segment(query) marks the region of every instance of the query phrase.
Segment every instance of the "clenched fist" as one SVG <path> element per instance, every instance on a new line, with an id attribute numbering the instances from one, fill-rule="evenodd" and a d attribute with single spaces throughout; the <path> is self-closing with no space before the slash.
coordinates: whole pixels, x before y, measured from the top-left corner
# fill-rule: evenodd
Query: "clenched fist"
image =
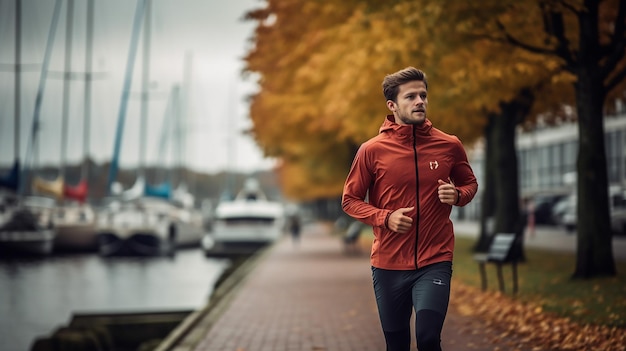
<path id="1" fill-rule="evenodd" d="M 410 207 L 408 208 L 402 208 L 398 209 L 391 213 L 388 219 L 388 223 L 387 224 L 389 229 L 395 232 L 400 233 L 405 233 L 411 228 L 414 219 L 404 214 L 411 211 L 416 207 Z"/>
<path id="2" fill-rule="evenodd" d="M 439 200 L 443 203 L 451 205 L 455 205 L 458 201 L 459 194 L 456 188 L 452 182 L 448 183 L 440 179 L 438 181 L 439 186 L 438 187 L 438 194 Z"/>

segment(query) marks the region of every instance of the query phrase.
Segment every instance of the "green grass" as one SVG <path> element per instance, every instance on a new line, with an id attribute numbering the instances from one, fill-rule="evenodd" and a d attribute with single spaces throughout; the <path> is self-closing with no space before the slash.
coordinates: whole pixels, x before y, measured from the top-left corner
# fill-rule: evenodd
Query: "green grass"
<path id="1" fill-rule="evenodd" d="M 586 280 L 571 279 L 575 266 L 575 254 L 526 247 L 525 252 L 527 261 L 518 265 L 519 290 L 515 298 L 524 302 L 529 301 L 542 306 L 543 311 L 552 312 L 559 316 L 568 318 L 576 323 L 602 325 L 622 328 L 626 327 L 626 262 L 616 262 L 618 273 L 617 277 L 598 278 Z M 471 286 L 480 287 L 480 275 L 477 264 L 474 260 L 472 250 L 475 240 L 470 238 L 456 236 L 453 270 L 455 280 Z M 488 290 L 498 290 L 495 265 L 487 264 Z M 512 279 L 510 266 L 503 266 L 506 293 L 512 297 Z M 362 246 L 370 246 L 372 237 L 371 229 L 364 229 L 362 237 Z"/>
<path id="2" fill-rule="evenodd" d="M 626 262 L 616 262 L 618 274 L 616 277 L 599 278 L 584 280 L 571 278 L 575 268 L 575 253 L 558 252 L 533 248 L 525 248 L 527 261 L 518 265 L 519 291 L 516 297 L 521 300 L 540 304 L 544 311 L 553 312 L 560 316 L 569 318 L 573 321 L 585 324 L 589 323 L 609 326 L 626 327 Z M 474 239 L 457 236 L 456 240 L 454 264 L 454 277 L 465 284 L 480 287 L 480 278 L 477 264 L 473 259 L 472 247 L 474 243 Z M 498 289 L 497 284 L 496 269 L 494 265 L 487 265 L 488 289 L 493 290 Z M 507 293 L 511 295 L 512 281 L 510 266 L 504 266 L 503 270 Z"/>

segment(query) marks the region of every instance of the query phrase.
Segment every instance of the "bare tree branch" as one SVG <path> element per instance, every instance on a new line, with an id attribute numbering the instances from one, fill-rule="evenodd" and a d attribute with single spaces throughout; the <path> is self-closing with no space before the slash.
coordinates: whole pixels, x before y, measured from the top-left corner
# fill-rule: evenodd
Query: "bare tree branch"
<path id="1" fill-rule="evenodd" d="M 543 13 L 544 27 L 548 35 L 554 37 L 557 41 L 556 54 L 566 62 L 568 66 L 575 66 L 575 56 L 569 51 L 570 43 L 565 34 L 565 28 L 563 18 L 563 14 L 552 9 L 548 6 L 540 6 L 541 10 Z"/>
<path id="2" fill-rule="evenodd" d="M 565 67 L 568 71 L 572 71 L 574 65 L 574 61 L 571 55 L 564 55 L 557 50 L 543 48 L 528 44 L 521 41 L 516 38 L 509 33 L 508 32 L 505 27 L 500 21 L 496 21 L 496 24 L 501 31 L 505 38 L 492 38 L 497 41 L 510 44 L 533 53 L 549 55 L 557 56 L 563 59 L 566 63 L 566 67 Z"/>
<path id="3" fill-rule="evenodd" d="M 617 45 L 618 42 L 624 42 L 624 35 L 626 11 L 626 1 L 620 1 L 617 16 L 615 22 L 615 27 L 614 32 L 611 39 L 611 45 Z"/>
<path id="4" fill-rule="evenodd" d="M 572 12 L 573 14 L 578 15 L 582 12 L 578 10 L 567 1 L 565 0 L 559 0 L 555 2 L 557 2 L 565 8 Z"/>
<path id="5" fill-rule="evenodd" d="M 615 74 L 609 81 L 605 83 L 607 93 L 608 92 L 609 92 L 619 84 L 625 79 L 626 79 L 626 67 L 620 71 Z"/>
<path id="6" fill-rule="evenodd" d="M 550 50 L 525 43 L 517 39 L 508 33 L 505 27 L 500 21 L 496 21 L 497 26 L 501 31 L 504 37 L 505 38 L 498 38 L 494 37 L 494 39 L 498 40 L 501 42 L 510 44 L 521 48 L 534 53 L 543 54 L 556 54 L 555 50 Z"/>
<path id="7" fill-rule="evenodd" d="M 624 32 L 624 23 L 626 15 L 626 1 L 620 1 L 616 20 L 615 21 L 615 28 L 612 36 L 611 37 L 611 41 L 607 48 L 605 65 L 601 68 L 601 73 L 604 77 L 608 77 L 625 55 L 626 45 L 626 36 Z"/>

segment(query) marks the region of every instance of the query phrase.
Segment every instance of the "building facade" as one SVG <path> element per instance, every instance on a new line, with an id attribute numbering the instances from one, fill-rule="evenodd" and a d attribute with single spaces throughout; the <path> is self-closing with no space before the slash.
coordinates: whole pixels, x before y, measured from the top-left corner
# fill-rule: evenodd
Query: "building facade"
<path id="1" fill-rule="evenodd" d="M 568 195 L 575 191 L 577 170 L 576 165 L 579 145 L 578 126 L 575 122 L 554 127 L 539 129 L 529 132 L 519 132 L 516 138 L 520 192 L 521 198 L 534 198 L 540 196 L 549 196 Z M 608 181 L 610 186 L 626 188 L 626 112 L 618 115 L 605 117 L 604 123 L 605 135 L 605 148 L 607 161 Z M 479 193 L 469 205 L 462 209 L 455 209 L 453 216 L 463 219 L 475 220 L 479 218 L 481 197 L 480 192 L 484 187 L 482 181 L 484 177 L 484 145 L 479 142 L 468 153 L 472 167 L 479 181 Z"/>

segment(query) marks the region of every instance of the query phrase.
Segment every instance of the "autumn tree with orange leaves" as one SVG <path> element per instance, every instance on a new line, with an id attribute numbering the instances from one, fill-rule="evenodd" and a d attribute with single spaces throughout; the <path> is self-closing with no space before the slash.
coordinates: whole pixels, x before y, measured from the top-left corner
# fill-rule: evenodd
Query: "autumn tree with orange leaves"
<path id="1" fill-rule="evenodd" d="M 257 138 L 270 154 L 283 158 L 282 173 L 286 192 L 301 197 L 340 194 L 342 184 L 354 152 L 359 144 L 376 133 L 387 111 L 380 87 L 383 76 L 405 66 L 413 65 L 424 69 L 430 77 L 430 117 L 440 128 L 455 134 L 468 144 L 481 136 L 489 113 L 498 113 L 500 101 L 510 100 L 520 88 L 528 84 L 529 77 L 543 77 L 533 67 L 546 72 L 544 61 L 540 65 L 528 55 L 522 56 L 516 65 L 509 65 L 516 54 L 486 42 L 479 50 L 460 41 L 443 40 L 449 31 L 447 27 L 438 25 L 445 13 L 439 1 L 403 1 L 390 6 L 376 6 L 365 2 L 355 2 L 347 6 L 333 2 L 317 2 L 300 7 L 294 2 L 269 2 L 267 9 L 252 12 L 249 17 L 259 21 L 255 48 L 247 58 L 249 71 L 262 72 L 261 91 L 253 100 L 252 113 Z M 300 16 L 292 13 L 293 9 L 314 17 L 316 21 L 303 24 Z M 514 168 L 498 179 L 516 179 L 518 171 Z M 517 182 L 511 187 L 498 193 L 517 194 Z M 503 227 L 507 230 L 520 220 L 513 216 Z M 517 195 L 509 197 L 516 210 L 507 213 L 517 214 Z M 294 26 L 304 31 L 296 37 Z M 511 149 L 514 147 L 514 138 L 510 138 Z M 279 144 L 281 149 L 273 149 L 273 144 Z M 328 187 L 324 177 L 333 185 Z M 491 65 L 483 64 L 490 59 Z"/>
<path id="2" fill-rule="evenodd" d="M 597 1 L 561 0 L 490 0 L 478 2 L 462 2 L 450 0 L 397 1 L 389 4 L 372 1 L 342 1 L 323 0 L 312 2 L 268 0 L 265 8 L 250 12 L 246 18 L 257 22 L 253 48 L 246 57 L 247 71 L 257 73 L 261 89 L 252 99 L 253 135 L 266 153 L 282 160 L 280 171 L 284 191 L 288 196 L 305 200 L 339 195 L 353 155 L 360 144 L 376 133 L 387 111 L 380 87 L 383 76 L 409 65 L 423 69 L 429 76 L 429 118 L 440 128 L 461 138 L 466 145 L 484 135 L 487 145 L 487 181 L 480 185 L 485 194 L 483 216 L 492 215 L 496 218 L 496 231 L 512 231 L 519 227 L 519 193 L 515 147 L 515 128 L 521 123 L 529 123 L 538 114 L 557 116 L 563 104 L 576 104 L 580 118 L 581 152 L 579 159 L 579 257 L 576 276 L 615 274 L 608 227 L 608 209 L 594 204 L 608 204 L 606 170 L 602 129 L 602 105 L 624 79 L 624 3 L 616 0 Z M 592 230 L 600 231 L 599 238 L 592 235 Z M 580 175 L 584 169 L 593 171 Z"/>
<path id="3" fill-rule="evenodd" d="M 482 39 L 558 61 L 560 69 L 573 77 L 571 85 L 577 112 L 579 129 L 579 150 L 577 166 L 578 236 L 576 269 L 572 277 L 583 278 L 616 274 L 612 250 L 609 210 L 607 164 L 604 143 L 604 108 L 613 101 L 613 97 L 624 91 L 624 79 L 626 75 L 626 33 L 625 29 L 626 2 L 615 0 L 596 1 L 592 0 L 538 0 L 534 1 L 501 1 L 474 3 L 466 2 L 463 14 L 453 13 L 453 22 L 462 24 L 465 33 L 478 39 Z M 528 35 L 531 28 L 541 29 L 534 35 Z M 449 0 L 444 2 L 448 5 L 459 3 Z M 486 18 L 485 13 L 492 14 Z"/>
<path id="4" fill-rule="evenodd" d="M 351 15 L 351 2 L 318 1 L 314 2 L 284 1 L 270 0 L 265 8 L 248 13 L 247 18 L 258 22 L 255 38 L 255 45 L 246 58 L 248 71 L 259 73 L 261 90 L 251 100 L 252 133 L 267 155 L 279 158 L 281 162 L 279 169 L 284 193 L 289 197 L 306 200 L 334 196 L 341 191 L 341 180 L 345 175 L 344 170 L 357 146 L 339 142 L 336 137 L 335 121 L 329 116 L 323 114 L 323 108 L 326 103 L 321 96 L 322 87 L 330 83 L 330 78 L 321 71 L 310 79 L 310 69 L 314 68 L 313 55 L 322 51 L 332 40 L 324 30 L 340 24 Z"/>

